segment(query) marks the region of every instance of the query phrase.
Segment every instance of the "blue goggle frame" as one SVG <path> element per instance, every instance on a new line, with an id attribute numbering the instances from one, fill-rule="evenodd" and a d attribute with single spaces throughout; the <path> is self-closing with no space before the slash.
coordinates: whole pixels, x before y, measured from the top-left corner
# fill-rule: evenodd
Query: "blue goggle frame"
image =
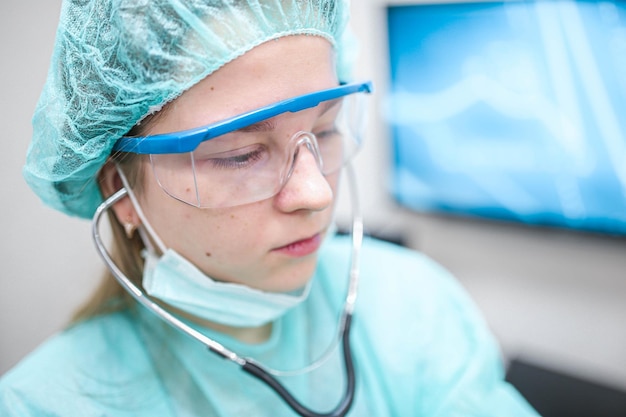
<path id="1" fill-rule="evenodd" d="M 139 137 L 123 137 L 116 141 L 112 151 L 119 152 L 127 152 L 139 154 L 170 154 L 192 152 L 203 142 L 211 139 L 246 127 L 286 112 L 296 112 L 317 106 L 322 102 L 339 98 L 359 92 L 370 93 L 374 90 L 371 81 L 357 83 L 352 83 L 291 98 L 221 121 L 204 126 L 178 132 Z"/>

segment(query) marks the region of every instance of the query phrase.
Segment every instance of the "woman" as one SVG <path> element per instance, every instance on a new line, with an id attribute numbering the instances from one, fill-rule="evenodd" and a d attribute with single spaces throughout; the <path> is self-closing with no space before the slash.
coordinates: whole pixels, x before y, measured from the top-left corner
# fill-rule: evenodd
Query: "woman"
<path id="1" fill-rule="evenodd" d="M 421 255 L 370 239 L 361 248 L 359 300 L 353 305 L 353 281 L 347 279 L 352 253 L 351 240 L 333 234 L 333 208 L 341 170 L 359 145 L 342 122 L 355 111 L 350 102 L 370 91 L 369 83 L 350 83 L 345 47 L 347 4 L 341 1 L 102 1 L 64 3 L 52 68 L 34 119 L 34 135 L 24 174 L 30 185 L 49 205 L 73 215 L 98 218 L 108 208 L 116 242 L 111 260 L 102 252 L 113 273 L 68 329 L 48 341 L 0 380 L 0 415 L 267 416 L 307 415 L 398 416 L 531 416 L 536 414 L 503 379 L 497 348 L 485 325 L 458 285 L 443 270 Z M 266 383 L 281 382 L 299 403 L 290 408 Z M 113 277 L 150 295 L 131 297 Z M 163 313 L 193 337 L 165 322 Z M 345 293 L 349 292 L 347 314 L 341 315 Z"/>

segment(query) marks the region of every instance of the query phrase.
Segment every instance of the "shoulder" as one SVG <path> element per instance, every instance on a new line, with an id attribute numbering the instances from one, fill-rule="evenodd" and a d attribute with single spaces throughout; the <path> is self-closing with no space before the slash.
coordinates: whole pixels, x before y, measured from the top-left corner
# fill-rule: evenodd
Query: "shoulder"
<path id="1" fill-rule="evenodd" d="M 152 374 L 150 362 L 131 312 L 120 312 L 93 318 L 75 325 L 55 335 L 45 342 L 0 379 L 0 414 L 9 416 L 16 415 L 40 415 L 44 410 L 51 415 L 102 415 L 102 410 L 120 403 L 124 405 L 146 403 L 150 400 L 144 393 L 151 393 L 150 386 L 155 379 Z"/>
<path id="2" fill-rule="evenodd" d="M 353 347 L 363 371 L 375 376 L 370 388 L 392 396 L 391 402 L 405 407 L 402 415 L 481 415 L 536 416 L 526 403 L 503 380 L 503 370 L 499 348 L 482 315 L 459 282 L 443 267 L 422 253 L 375 239 L 365 239 L 360 254 L 360 277 L 355 318 Z M 327 266 L 325 281 L 344 282 L 338 274 L 347 274 L 351 244 L 349 236 L 339 236 L 330 241 L 323 254 L 322 264 L 334 264 L 333 268 Z"/>
<path id="3" fill-rule="evenodd" d="M 72 325 L 51 337 L 25 358 L 7 375 L 16 378 L 30 369 L 38 368 L 45 371 L 50 370 L 64 369 L 68 367 L 86 368 L 105 360 L 109 362 L 119 362 L 120 367 L 125 365 L 121 362 L 129 360 L 127 356 L 118 355 L 111 347 L 123 343 L 125 349 L 136 350 L 138 344 L 134 321 L 130 312 L 124 311 L 95 317 Z"/>
<path id="4" fill-rule="evenodd" d="M 376 239 L 365 238 L 360 252 L 358 293 L 355 314 L 355 324 L 363 336 L 369 339 L 368 344 L 380 352 L 395 351 L 403 354 L 385 359 L 391 361 L 398 359 L 398 364 L 386 363 L 389 368 L 406 366 L 406 357 L 411 357 L 418 361 L 422 360 L 432 364 L 446 356 L 440 351 L 452 349 L 456 358 L 464 350 L 472 350 L 475 342 L 492 344 L 492 337 L 478 309 L 460 284 L 447 270 L 425 255 L 413 250 Z M 323 263 L 335 265 L 332 269 L 328 267 L 324 277 L 327 286 L 336 286 L 346 281 L 349 266 L 350 236 L 338 236 L 327 246 Z M 342 293 L 345 289 L 338 287 L 337 292 Z M 345 274 L 346 279 L 341 279 L 341 274 Z M 416 357 L 415 352 L 421 352 Z"/>
<path id="5" fill-rule="evenodd" d="M 360 253 L 359 282 L 356 313 L 359 321 L 364 322 L 371 332 L 387 334 L 390 343 L 397 342 L 390 336 L 396 336 L 404 341 L 414 336 L 413 342 L 425 347 L 435 339 L 454 337 L 460 343 L 466 344 L 478 338 L 489 340 L 491 336 L 480 312 L 463 287 L 446 269 L 422 253 L 377 239 L 365 238 Z M 332 287 L 335 293 L 344 293 L 350 264 L 351 241 L 349 236 L 337 236 L 326 246 L 321 263 L 323 270 L 323 280 L 326 287 Z M 339 279 L 342 274 L 346 279 Z"/>

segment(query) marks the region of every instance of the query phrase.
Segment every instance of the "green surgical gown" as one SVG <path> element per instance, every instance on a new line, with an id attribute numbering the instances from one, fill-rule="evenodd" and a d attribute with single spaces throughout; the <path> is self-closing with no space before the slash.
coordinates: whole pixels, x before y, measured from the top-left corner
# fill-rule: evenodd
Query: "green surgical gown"
<path id="1" fill-rule="evenodd" d="M 511 386 L 503 381 L 503 369 L 498 347 L 481 316 L 458 283 L 443 269 L 421 254 L 379 241 L 366 238 L 362 251 L 360 287 L 351 336 L 357 379 L 356 397 L 349 416 L 497 417 L 525 417 L 538 415 Z M 236 365 L 213 354 L 196 341 L 163 323 L 142 307 L 136 306 L 127 310 L 94 318 L 73 326 L 52 337 L 0 379 L 0 416 L 57 416 L 70 417 L 131 416 L 135 417 L 200 416 L 295 416 L 270 389 L 244 372 Z M 246 344 L 204 328 L 198 329 L 236 352 L 278 370 L 294 370 L 307 365 L 323 354 L 336 338 L 337 320 L 343 304 L 349 267 L 350 241 L 348 237 L 337 236 L 323 245 L 309 298 L 275 323 L 269 340 L 261 344 Z M 297 398 L 314 410 L 326 412 L 336 405 L 345 390 L 341 351 L 339 347 L 319 366 L 311 372 L 279 377 Z"/>

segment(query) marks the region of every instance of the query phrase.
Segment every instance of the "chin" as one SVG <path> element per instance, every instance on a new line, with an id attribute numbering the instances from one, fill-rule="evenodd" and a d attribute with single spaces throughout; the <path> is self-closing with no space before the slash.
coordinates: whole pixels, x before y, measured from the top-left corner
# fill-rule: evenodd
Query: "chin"
<path id="1" fill-rule="evenodd" d="M 285 271 L 277 272 L 277 274 L 270 278 L 274 288 L 268 288 L 269 291 L 282 292 L 288 292 L 300 289 L 306 285 L 314 276 L 317 264 L 317 255 L 315 255 L 294 265 L 290 265 Z"/>

